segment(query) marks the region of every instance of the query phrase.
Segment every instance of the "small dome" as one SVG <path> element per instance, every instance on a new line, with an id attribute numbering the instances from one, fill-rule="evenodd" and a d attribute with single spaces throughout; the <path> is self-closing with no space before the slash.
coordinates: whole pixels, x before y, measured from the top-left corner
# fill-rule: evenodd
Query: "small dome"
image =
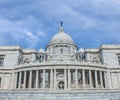
<path id="1" fill-rule="evenodd" d="M 39 53 L 45 53 L 45 51 L 41 48 L 39 51 Z"/>
<path id="2" fill-rule="evenodd" d="M 74 43 L 72 39 L 69 35 L 64 32 L 62 27 L 60 27 L 60 31 L 55 35 L 53 36 L 50 42 L 50 44 L 63 43 L 75 44 Z"/>
<path id="3" fill-rule="evenodd" d="M 84 52 L 85 51 L 82 47 L 81 49 L 80 47 L 79 52 Z"/>

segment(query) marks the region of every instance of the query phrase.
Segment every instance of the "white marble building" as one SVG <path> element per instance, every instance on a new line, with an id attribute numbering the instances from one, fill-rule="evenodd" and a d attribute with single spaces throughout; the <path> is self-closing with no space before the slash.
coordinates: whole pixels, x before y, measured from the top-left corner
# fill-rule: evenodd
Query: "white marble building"
<path id="1" fill-rule="evenodd" d="M 39 51 L 26 49 L 23 49 L 19 46 L 1 46 L 0 49 L 0 89 L 1 91 L 6 90 L 32 90 L 30 89 L 36 90 L 34 89 L 41 90 L 56 90 L 60 91 L 69 90 L 101 90 L 107 89 L 120 90 L 120 45 L 113 44 L 107 45 L 101 45 L 99 48 L 95 49 L 86 49 L 80 48 L 78 51 L 78 48 L 70 36 L 64 32 L 63 27 L 61 26 L 58 33 L 53 36 L 48 45 L 47 45 L 45 50 L 41 49 Z"/>

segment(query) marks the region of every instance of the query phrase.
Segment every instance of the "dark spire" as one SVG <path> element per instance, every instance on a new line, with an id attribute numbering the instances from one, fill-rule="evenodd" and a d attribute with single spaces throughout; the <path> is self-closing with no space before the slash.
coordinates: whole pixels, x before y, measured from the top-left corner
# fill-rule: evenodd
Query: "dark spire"
<path id="1" fill-rule="evenodd" d="M 60 32 L 61 32 L 65 31 L 63 29 L 63 22 L 61 20 L 60 25 Z"/>
<path id="2" fill-rule="evenodd" d="M 62 28 L 63 26 L 63 22 L 61 20 L 60 25 Z"/>

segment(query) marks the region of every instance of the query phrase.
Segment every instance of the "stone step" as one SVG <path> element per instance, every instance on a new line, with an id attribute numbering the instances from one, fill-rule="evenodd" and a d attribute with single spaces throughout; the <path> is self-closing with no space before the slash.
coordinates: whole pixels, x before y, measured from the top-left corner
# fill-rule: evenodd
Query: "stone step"
<path id="1" fill-rule="evenodd" d="M 15 90 L 17 91 L 0 91 L 0 100 L 120 100 L 120 90 L 112 91 L 114 90 L 103 90 L 105 91 L 99 90 L 100 91 L 95 90 L 91 91 L 93 90 L 75 91 L 38 91 L 40 90 L 36 91 L 35 90 L 23 91 L 24 90 L 19 91 Z"/>

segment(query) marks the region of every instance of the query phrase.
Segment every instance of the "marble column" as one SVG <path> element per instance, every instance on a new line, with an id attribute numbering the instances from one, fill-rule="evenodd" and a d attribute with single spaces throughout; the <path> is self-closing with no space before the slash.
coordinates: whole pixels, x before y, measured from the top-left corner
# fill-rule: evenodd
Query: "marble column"
<path id="1" fill-rule="evenodd" d="M 24 71 L 24 87 L 22 88 L 26 88 L 26 71 Z"/>
<path id="2" fill-rule="evenodd" d="M 68 87 L 70 90 L 71 86 L 71 73 L 69 68 L 68 70 Z"/>
<path id="3" fill-rule="evenodd" d="M 80 58 L 79 54 L 78 53 L 77 58 L 79 62 Z"/>
<path id="4" fill-rule="evenodd" d="M 118 71 L 118 86 L 119 84 L 118 88 L 120 88 L 120 73 Z"/>
<path id="5" fill-rule="evenodd" d="M 95 69 L 95 85 L 97 89 L 98 87 L 98 82 L 97 71 Z"/>
<path id="6" fill-rule="evenodd" d="M 100 80 L 101 88 L 103 88 L 103 82 L 102 71 L 100 71 Z"/>
<path id="7" fill-rule="evenodd" d="M 46 73 L 45 75 L 45 69 L 43 69 L 43 90 L 45 87 L 45 77 Z"/>
<path id="8" fill-rule="evenodd" d="M 18 72 L 15 72 L 15 90 L 17 87 L 17 80 L 18 80 L 17 78 L 18 74 L 17 76 Z"/>
<path id="9" fill-rule="evenodd" d="M 107 81 L 108 79 L 107 84 L 108 88 L 111 89 L 112 87 L 112 83 L 110 70 L 107 70 Z"/>
<path id="10" fill-rule="evenodd" d="M 41 61 L 43 61 L 43 55 L 41 55 Z"/>
<path id="11" fill-rule="evenodd" d="M 66 90 L 67 86 L 67 78 L 66 69 L 64 69 L 64 87 Z"/>
<path id="12" fill-rule="evenodd" d="M 16 81 L 15 77 L 15 73 L 14 70 L 11 74 L 11 80 L 10 89 L 15 89 L 15 85 Z M 2 81 L 0 84 L 0 87 L 2 87 Z"/>
<path id="13" fill-rule="evenodd" d="M 86 70 L 82 69 L 82 78 L 83 84 L 83 88 L 86 88 L 85 81 L 85 71 Z"/>
<path id="14" fill-rule="evenodd" d="M 107 77 L 107 72 L 105 70 L 104 74 L 104 78 L 105 86 L 106 89 L 108 87 L 107 80 L 108 80 Z"/>
<path id="15" fill-rule="evenodd" d="M 50 69 L 50 87 L 52 90 L 53 86 L 53 69 Z"/>
<path id="16" fill-rule="evenodd" d="M 54 69 L 54 89 L 56 89 L 56 69 Z"/>
<path id="17" fill-rule="evenodd" d="M 31 88 L 32 80 L 32 71 L 29 71 L 29 88 Z"/>
<path id="18" fill-rule="evenodd" d="M 45 60 L 45 54 L 44 56 L 44 62 Z"/>
<path id="19" fill-rule="evenodd" d="M 0 82 L 2 82 L 1 85 L 1 89 L 4 89 L 4 85 L 5 75 L 5 71 L 2 76 L 3 81 Z"/>
<path id="20" fill-rule="evenodd" d="M 19 90 L 21 87 L 21 73 L 23 72 L 19 72 Z"/>
<path id="21" fill-rule="evenodd" d="M 75 73 L 76 81 L 76 88 L 78 88 L 78 69 L 75 69 Z"/>
<path id="22" fill-rule="evenodd" d="M 89 70 L 89 80 L 90 88 L 93 88 L 92 81 L 91 70 Z"/>
<path id="23" fill-rule="evenodd" d="M 40 71 L 36 70 L 36 88 L 38 88 L 38 72 Z"/>

